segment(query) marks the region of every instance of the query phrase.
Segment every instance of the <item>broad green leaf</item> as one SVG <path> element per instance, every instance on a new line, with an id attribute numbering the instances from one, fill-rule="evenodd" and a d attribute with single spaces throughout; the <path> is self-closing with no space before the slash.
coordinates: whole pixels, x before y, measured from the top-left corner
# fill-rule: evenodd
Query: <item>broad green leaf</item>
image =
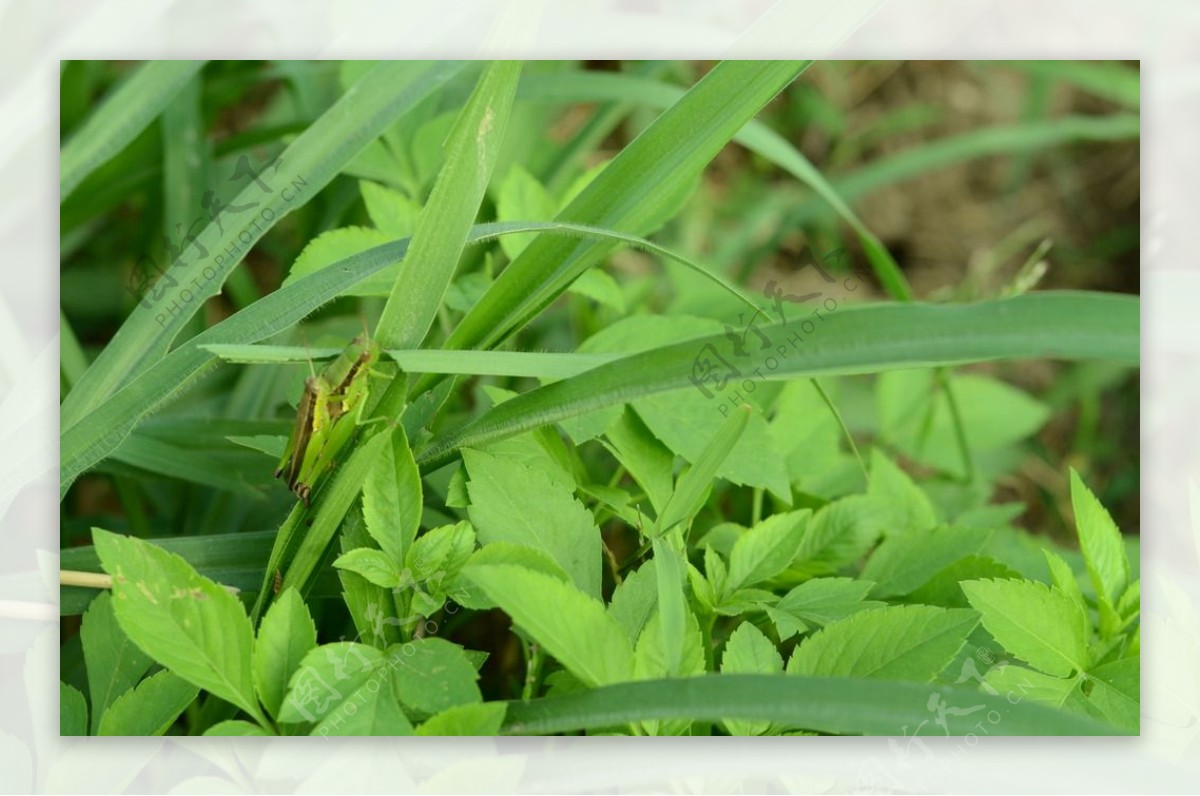
<path id="1" fill-rule="evenodd" d="M 634 571 L 626 575 L 622 581 L 614 590 L 608 608 L 608 613 L 625 631 L 631 644 L 636 642 L 649 618 L 657 607 L 658 593 L 655 561 L 650 560 Z"/>
<path id="2" fill-rule="evenodd" d="M 100 592 L 93 601 L 83 617 L 80 635 L 87 672 L 92 715 L 91 734 L 98 734 L 101 719 L 108 708 L 120 695 L 130 690 L 142 677 L 153 661 L 133 643 L 118 624 L 109 592 Z"/>
<path id="3" fill-rule="evenodd" d="M 892 515 L 888 505 L 880 499 L 861 494 L 836 500 L 820 508 L 806 525 L 799 549 L 788 573 L 803 577 L 834 574 L 860 559 L 875 543 L 888 527 L 888 521 Z"/>
<path id="4" fill-rule="evenodd" d="M 351 717 L 355 708 L 354 696 L 364 687 L 373 682 L 377 690 L 383 690 L 389 679 L 388 669 L 383 651 L 362 644 L 347 642 L 335 642 L 311 649 L 303 658 L 287 685 L 287 693 L 279 712 L 278 721 L 288 723 L 319 723 L 335 715 L 343 721 Z M 325 726 L 332 731 L 338 719 L 334 718 Z"/>
<path id="5" fill-rule="evenodd" d="M 617 421 L 609 426 L 604 433 L 616 458 L 645 492 L 656 515 L 661 514 L 670 498 L 674 488 L 673 479 L 674 454 L 656 438 L 633 411 L 626 408 Z"/>
<path id="6" fill-rule="evenodd" d="M 496 200 L 496 209 L 497 219 L 501 221 L 530 220 L 550 220 L 555 214 L 557 210 L 556 204 L 536 178 L 519 164 L 513 164 L 501 184 Z M 510 260 L 515 259 L 529 244 L 536 236 L 530 235 L 508 236 L 501 240 L 501 247 Z"/>
<path id="7" fill-rule="evenodd" d="M 600 593 L 601 557 L 601 539 L 591 514 L 567 489 L 554 483 L 545 473 L 516 462 L 508 462 L 481 451 L 464 451 L 464 459 L 469 477 L 468 490 L 471 500 L 469 515 L 483 545 L 503 540 L 545 552 L 571 576 L 573 583 L 589 596 L 598 597 Z"/>
<path id="8" fill-rule="evenodd" d="M 886 503 L 893 515 L 885 534 L 893 535 L 911 531 L 924 531 L 933 527 L 937 521 L 932 505 L 923 491 L 877 447 L 871 454 L 869 495 Z"/>
<path id="9" fill-rule="evenodd" d="M 877 388 L 882 435 L 910 457 L 955 475 L 962 476 L 962 457 L 953 419 L 945 393 L 937 387 L 933 370 L 892 371 L 881 376 Z M 1026 393 L 1001 381 L 976 374 L 950 376 L 949 382 L 958 410 L 968 446 L 974 456 L 1015 443 L 1034 434 L 1050 416 L 1049 408 Z"/>
<path id="10" fill-rule="evenodd" d="M 396 695 L 394 682 L 379 679 L 385 670 L 380 668 L 373 677 L 350 693 L 340 708 L 326 715 L 310 734 L 320 736 L 398 736 L 413 735 L 413 728 Z"/>
<path id="11" fill-rule="evenodd" d="M 600 601 L 551 576 L 512 565 L 471 565 L 463 570 L 463 575 L 474 582 L 522 628 L 579 679 L 590 686 L 629 680 L 633 672 L 633 648 L 623 628 L 608 614 Z"/>
<path id="12" fill-rule="evenodd" d="M 391 444 L 384 447 L 375 466 L 371 468 L 362 486 L 362 517 L 366 522 L 367 531 L 389 558 L 396 563 L 403 562 L 421 524 L 421 505 L 425 503 L 421 493 L 421 475 L 417 470 L 403 425 L 391 432 Z"/>
<path id="13" fill-rule="evenodd" d="M 121 628 L 145 653 L 178 676 L 244 710 L 261 723 L 265 723 L 256 698 L 251 671 L 253 634 L 248 617 L 237 598 L 219 585 L 197 574 L 186 561 L 147 542 L 94 529 L 93 540 L 105 570 L 113 579 L 113 599 L 116 616 Z"/>
<path id="14" fill-rule="evenodd" d="M 125 693 L 112 704 L 101 720 L 98 734 L 106 736 L 155 736 L 165 734 L 182 712 L 197 698 L 198 687 L 163 669 L 144 680 L 133 689 Z"/>
<path id="15" fill-rule="evenodd" d="M 921 586 L 907 595 L 906 601 L 916 603 L 954 608 L 968 608 L 969 604 L 959 584 L 966 580 L 989 579 L 1022 579 L 1021 575 L 1007 566 L 985 556 L 969 555 L 955 561 L 940 570 Z"/>
<path id="16" fill-rule="evenodd" d="M 526 546 L 503 541 L 490 543 L 475 551 L 468 560 L 467 566 L 497 564 L 510 564 L 552 576 L 567 584 L 572 580 L 563 569 L 545 552 Z M 485 594 L 468 579 L 459 579 L 452 597 L 460 605 L 475 610 L 485 610 L 497 606 Z"/>
<path id="17" fill-rule="evenodd" d="M 1135 363 L 1138 357 L 1138 301 L 1128 296 L 1063 292 L 1044 292 L 966 305 L 891 304 L 839 310 L 824 317 L 819 346 L 803 349 L 805 356 L 779 355 L 776 349 L 750 351 L 747 369 L 759 368 L 769 379 L 785 379 L 826 374 L 877 372 L 907 367 L 1041 357 L 1072 359 L 1100 358 Z M 475 446 L 604 407 L 675 389 L 692 389 L 693 364 L 706 345 L 722 348 L 729 343 L 723 334 L 630 355 L 521 395 L 498 406 L 468 424 L 446 432 L 417 454 L 417 462 L 425 469 L 449 460 L 457 448 Z M 872 479 L 873 495 L 897 500 L 898 523 L 916 526 L 931 524 L 932 509 L 915 494 L 892 494 L 896 485 L 887 475 Z M 767 337 L 786 347 L 790 331 L 781 325 L 762 327 Z M 777 367 L 768 368 L 768 355 Z"/>
<path id="18" fill-rule="evenodd" d="M 387 666 L 391 669 L 392 683 L 396 694 L 402 703 L 417 712 L 428 715 L 437 713 L 457 705 L 481 702 L 482 697 L 476 682 L 479 675 L 462 647 L 440 638 L 426 637 L 401 645 L 394 645 L 386 651 Z"/>
<path id="19" fill-rule="evenodd" d="M 730 637 L 726 644 L 721 660 L 720 670 L 722 674 L 781 674 L 784 669 L 783 659 L 774 644 L 750 622 L 742 622 Z M 768 721 L 749 721 L 730 719 L 723 722 L 732 736 L 751 736 L 765 734 L 772 724 Z"/>
<path id="20" fill-rule="evenodd" d="M 508 122 L 522 65 L 516 61 L 496 61 L 487 65 L 446 141 L 444 164 L 416 222 L 412 237 L 411 254 L 403 263 L 375 331 L 381 346 L 389 348 L 419 348 L 433 323 L 452 279 L 487 187 Z"/>
<path id="21" fill-rule="evenodd" d="M 980 613 L 983 626 L 1004 648 L 1041 671 L 1061 678 L 1085 669 L 1088 663 L 1087 640 L 1084 633 L 1086 620 L 1077 604 L 1060 591 L 1032 581 L 1014 580 L 977 580 L 964 582 L 962 587 L 972 607 Z"/>
<path id="22" fill-rule="evenodd" d="M 807 632 L 810 625 L 821 627 L 845 618 L 860 611 L 883 607 L 884 603 L 867 600 L 867 596 L 874 584 L 868 581 L 845 578 L 817 578 L 803 583 L 792 589 L 772 607 L 768 611 L 778 629 L 781 641 L 797 633 Z"/>
<path id="23" fill-rule="evenodd" d="M 389 239 L 407 237 L 411 235 L 421 208 L 419 204 L 399 192 L 371 181 L 363 180 L 358 184 L 369 216 L 375 227 L 388 235 Z"/>
<path id="24" fill-rule="evenodd" d="M 280 188 L 264 194 L 253 179 L 230 203 L 237 206 L 251 205 L 256 211 L 254 218 L 240 223 L 210 223 L 196 236 L 192 249 L 209 252 L 185 261 L 182 256 L 169 272 L 178 286 L 167 288 L 158 300 L 139 305 L 64 400 L 61 411 L 61 426 L 68 431 L 134 377 L 160 363 L 173 339 L 208 297 L 219 293 L 229 273 L 243 260 L 253 243 L 290 212 L 317 194 L 356 153 L 394 121 L 464 68 L 461 63 L 445 62 L 434 63 L 415 76 L 404 63 L 388 62 L 375 66 L 281 154 L 270 180 Z"/>
<path id="25" fill-rule="evenodd" d="M 278 718 L 288 684 L 303 659 L 316 645 L 316 630 L 306 605 L 295 589 L 288 589 L 279 595 L 266 613 L 258 629 L 254 647 L 253 674 L 258 697 L 271 717 Z"/>
<path id="26" fill-rule="evenodd" d="M 88 709 L 86 701 L 82 693 L 74 687 L 60 681 L 60 711 L 59 736 L 88 736 Z"/>
<path id="27" fill-rule="evenodd" d="M 64 202 L 73 191 L 90 173 L 117 154 L 163 111 L 174 96 L 204 65 L 205 61 L 159 60 L 144 63 L 107 95 L 98 109 L 89 117 L 63 146 L 60 155 L 60 203 Z"/>
<path id="28" fill-rule="evenodd" d="M 812 514 L 807 508 L 796 511 L 773 515 L 742 534 L 734 545 L 730 554 L 727 589 L 731 592 L 746 586 L 752 586 L 773 577 L 786 569 L 798 553 Z"/>
<path id="29" fill-rule="evenodd" d="M 392 591 L 373 584 L 357 573 L 346 569 L 336 568 L 337 576 L 342 588 L 341 595 L 353 620 L 358 640 L 380 649 L 400 640 L 400 626 L 396 619 L 391 617 L 395 603 Z M 338 549 L 344 554 L 354 550 L 368 548 L 372 541 L 365 529 L 361 511 L 351 510 L 342 525 Z"/>
<path id="30" fill-rule="evenodd" d="M 434 715 L 420 725 L 414 734 L 419 736 L 495 736 L 500 734 L 507 706 L 501 702 L 483 703 L 456 705 Z"/>
<path id="31" fill-rule="evenodd" d="M 475 533 L 469 521 L 462 522 L 433 529 L 419 538 L 410 550 L 405 562 L 402 585 L 413 587 L 413 611 L 422 616 L 430 616 L 443 605 L 450 590 L 457 587 L 459 573 L 471 556 L 475 548 Z"/>
<path id="32" fill-rule="evenodd" d="M 340 555 L 333 563 L 334 567 L 356 573 L 374 585 L 389 589 L 397 587 L 401 582 L 401 572 L 396 562 L 381 550 L 364 547 L 351 550 Z"/>
<path id="33" fill-rule="evenodd" d="M 272 733 L 256 724 L 242 720 L 227 720 L 219 723 L 209 728 L 204 732 L 204 736 L 229 737 L 273 737 Z"/>
<path id="34" fill-rule="evenodd" d="M 812 676 L 867 677 L 931 682 L 954 658 L 979 620 L 974 611 L 911 605 L 893 606 L 862 612 L 829 624 L 799 645 L 788 662 L 787 673 Z"/>
<path id="35" fill-rule="evenodd" d="M 977 529 L 942 527 L 933 529 L 917 530 L 891 535 L 875 550 L 862 572 L 862 578 L 876 582 L 872 596 L 880 599 L 910 594 L 927 582 L 943 569 L 961 558 L 978 555 L 988 540 L 990 532 Z"/>
<path id="36" fill-rule="evenodd" d="M 291 266 L 282 284 L 288 286 L 313 273 L 332 266 L 341 261 L 392 241 L 396 236 L 378 229 L 352 226 L 326 231 L 310 240 Z M 368 296 L 388 295 L 400 267 L 398 263 L 357 283 L 345 291 L 345 295 Z"/>
<path id="37" fill-rule="evenodd" d="M 984 675 L 986 687 L 1012 701 L 1028 700 L 1040 702 L 1058 708 L 1063 707 L 1074 692 L 1079 691 L 1079 681 L 1075 678 L 1060 678 L 1018 665 L 1010 663 L 991 667 Z"/>
<path id="38" fill-rule="evenodd" d="M 1102 717 L 1124 730 L 1137 734 L 1140 728 L 1140 659 L 1135 657 L 1118 660 L 1092 669 L 1088 674 L 1088 683 L 1092 686 L 1088 698 Z"/>
<path id="39" fill-rule="evenodd" d="M 1110 603 L 1115 604 L 1128 584 L 1130 572 L 1120 533 L 1110 515 L 1083 482 L 1078 473 L 1072 467 L 1071 474 L 1071 492 L 1077 532 L 1087 568 L 1097 595 L 1107 598 Z"/>
<path id="40" fill-rule="evenodd" d="M 977 688 L 859 678 L 845 678 L 723 674 L 710 676 L 625 683 L 526 702 L 510 701 L 503 730 L 504 734 L 543 735 L 617 726 L 631 722 L 680 718 L 692 721 L 764 720 L 826 733 L 896 736 L 906 725 L 916 735 L 966 735 L 976 731 L 980 717 L 995 712 L 1000 720 L 988 725 L 990 735 L 1117 735 L 1112 726 L 1093 719 L 1021 700 L 1014 704 L 1002 696 L 979 692 Z M 929 704 L 933 696 L 947 705 L 981 707 L 967 715 L 947 711 L 945 728 L 930 720 Z"/>

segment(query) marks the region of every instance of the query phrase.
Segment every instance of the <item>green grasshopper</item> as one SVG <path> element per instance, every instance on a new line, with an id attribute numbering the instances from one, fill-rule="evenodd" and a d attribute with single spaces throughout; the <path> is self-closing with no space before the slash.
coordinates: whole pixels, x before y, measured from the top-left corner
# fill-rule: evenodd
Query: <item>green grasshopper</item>
<path id="1" fill-rule="evenodd" d="M 360 335 L 318 375 L 307 377 L 297 412 L 296 424 L 275 472 L 275 477 L 284 477 L 293 493 L 308 506 L 312 490 L 320 477 L 334 465 L 339 454 L 351 438 L 359 421 L 368 396 L 368 384 L 371 367 L 379 357 L 378 346 L 365 335 Z"/>

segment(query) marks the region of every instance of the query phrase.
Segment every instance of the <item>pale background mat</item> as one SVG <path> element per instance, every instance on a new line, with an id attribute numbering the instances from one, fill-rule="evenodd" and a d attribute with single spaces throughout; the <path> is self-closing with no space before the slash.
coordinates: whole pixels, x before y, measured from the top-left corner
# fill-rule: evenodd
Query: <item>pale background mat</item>
<path id="1" fill-rule="evenodd" d="M 525 0 L 392 3 L 379 1 L 257 3 L 0 0 L 0 440 L 0 792 L 184 793 L 547 792 L 1193 792 L 1200 787 L 1200 493 L 1200 266 L 1195 255 L 1200 176 L 1200 2 L 1106 0 L 779 0 Z M 1143 58 L 1143 458 L 1143 736 L 1139 739 L 926 739 L 922 744 L 875 739 L 354 739 L 58 739 L 57 734 L 57 587 L 52 573 L 57 567 L 57 252 L 58 62 L 60 58 L 400 58 L 463 57 L 932 58 Z M 1198 504 L 1189 509 L 1189 484 Z"/>

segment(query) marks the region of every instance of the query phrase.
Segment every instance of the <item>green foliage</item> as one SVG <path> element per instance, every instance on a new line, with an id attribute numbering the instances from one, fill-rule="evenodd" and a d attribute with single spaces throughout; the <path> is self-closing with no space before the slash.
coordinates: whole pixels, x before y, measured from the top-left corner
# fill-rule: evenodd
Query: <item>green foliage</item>
<path id="1" fill-rule="evenodd" d="M 1059 154 L 1062 143 L 1136 139 L 1138 90 L 1125 67 L 985 65 L 981 69 L 1021 69 L 1118 103 L 1110 114 L 1028 119 L 891 151 L 887 124 L 858 136 L 805 71 L 862 65 L 724 61 L 710 68 L 592 70 L 582 63 L 341 63 L 321 82 L 247 63 L 114 66 L 102 106 L 63 116 L 62 569 L 111 576 L 111 592 L 64 585 L 63 615 L 82 614 L 78 644 L 64 646 L 59 719 L 62 735 L 480 735 L 579 732 L 628 735 L 965 734 L 977 709 L 1002 716 L 992 734 L 1128 734 L 1138 732 L 1140 591 L 1134 549 L 1113 519 L 1130 475 L 1085 440 L 1099 401 L 1137 379 L 1139 312 L 1137 297 L 1083 290 L 1032 291 L 1029 274 L 992 290 L 965 274 L 954 295 L 915 296 L 908 275 L 854 202 L 874 189 L 983 156 Z M 320 411 L 308 420 L 310 500 L 300 501 L 272 479 L 306 373 L 320 374 Z M 168 266 L 130 296 L 87 307 L 88 285 L 130 285 L 145 252 Z M 383 350 L 352 375 L 320 364 L 364 332 Z M 828 161 L 818 169 L 791 142 L 833 131 Z M 272 212 L 244 238 L 236 207 Z M 1013 362 L 1058 360 L 1026 379 Z M 867 155 L 855 171 L 838 166 L 849 151 Z M 1069 426 L 1078 450 L 1051 444 Z M 194 298 L 167 309 L 192 279 Z"/>

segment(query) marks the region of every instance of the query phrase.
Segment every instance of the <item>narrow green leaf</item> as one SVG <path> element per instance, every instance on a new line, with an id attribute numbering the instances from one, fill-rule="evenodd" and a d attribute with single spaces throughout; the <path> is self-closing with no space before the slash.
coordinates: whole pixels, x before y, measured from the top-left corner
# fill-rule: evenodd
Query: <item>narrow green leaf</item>
<path id="1" fill-rule="evenodd" d="M 557 218 L 640 234 L 678 189 L 690 182 L 743 125 L 809 64 L 805 62 L 769 61 L 725 61 L 714 68 L 634 140 L 561 212 Z M 541 236 L 531 244 L 507 268 L 446 341 L 445 348 L 487 348 L 525 324 L 566 289 L 583 272 L 610 251 L 611 246 L 590 241 L 577 243 Z"/>
<path id="2" fill-rule="evenodd" d="M 978 580 L 963 582 L 962 587 L 972 607 L 980 613 L 983 626 L 1005 649 L 1042 671 L 1058 677 L 1066 677 L 1074 671 L 1084 670 L 1088 665 L 1087 642 L 1083 630 L 1086 625 L 1078 605 L 1060 591 L 1033 581 L 1005 580 Z"/>
<path id="3" fill-rule="evenodd" d="M 134 376 L 160 363 L 174 337 L 207 298 L 219 293 L 229 273 L 243 260 L 252 245 L 283 217 L 312 198 L 339 173 L 345 164 L 400 116 L 409 111 L 461 70 L 464 64 L 438 61 L 413 78 L 410 66 L 402 62 L 385 62 L 374 67 L 280 155 L 268 182 L 275 187 L 265 194 L 254 179 L 232 200 L 231 206 L 254 206 L 254 218 L 240 223 L 227 223 L 220 218 L 207 225 L 167 271 L 170 277 L 154 287 L 160 298 L 140 303 L 66 398 L 61 407 L 61 426 L 70 430 Z"/>
<path id="4" fill-rule="evenodd" d="M 673 492 L 661 514 L 655 522 L 656 532 L 660 534 L 668 531 L 676 525 L 691 519 L 704 503 L 717 471 L 736 443 L 749 421 L 753 408 L 748 404 L 743 404 L 731 413 L 728 419 L 711 439 L 695 462 L 677 481 Z"/>
<path id="5" fill-rule="evenodd" d="M 1132 363 L 1138 361 L 1139 305 L 1136 298 L 1099 293 L 1044 292 L 966 305 L 890 304 L 840 310 L 827 315 L 811 347 L 788 348 L 788 339 L 795 332 L 780 324 L 762 327 L 767 337 L 790 352 L 781 357 L 775 348 L 751 351 L 742 371 L 754 372 L 755 366 L 771 379 L 886 371 L 897 368 L 1038 357 L 1113 359 Z M 649 394 L 693 387 L 693 365 L 706 346 L 723 347 L 729 343 L 723 334 L 637 353 L 523 394 L 496 407 L 470 423 L 441 435 L 417 454 L 417 463 L 425 469 L 447 461 L 458 447 L 476 446 L 603 407 L 627 402 Z M 777 367 L 768 368 L 767 356 Z"/>
<path id="6" fill-rule="evenodd" d="M 253 637 L 250 622 L 237 598 L 217 584 L 199 575 L 185 560 L 147 542 L 93 528 L 93 540 L 106 572 L 113 577 L 113 600 L 116 617 L 122 629 L 145 653 L 185 680 L 229 702 L 265 723 L 256 699 L 251 672 Z"/>
<path id="7" fill-rule="evenodd" d="M 114 702 L 101 720 L 98 734 L 106 736 L 156 736 L 165 734 L 182 712 L 197 698 L 198 687 L 164 669 L 145 679 L 133 689 L 125 693 Z"/>
<path id="8" fill-rule="evenodd" d="M 877 735 L 966 735 L 978 731 L 979 716 L 995 711 L 1001 718 L 989 726 L 990 735 L 1034 736 L 1049 735 L 1118 735 L 1111 726 L 1088 718 L 1026 702 L 1016 702 L 966 687 L 852 678 L 720 674 L 700 677 L 626 683 L 527 702 L 509 702 L 503 732 L 507 734 L 542 735 L 618 726 L 640 720 L 681 718 L 693 721 L 762 720 L 829 733 Z M 931 720 L 928 705 L 934 695 L 945 704 L 967 707 L 981 706 L 983 710 L 965 715 L 947 711 L 945 729 Z"/>
<path id="9" fill-rule="evenodd" d="M 829 624 L 802 643 L 789 659 L 787 670 L 789 674 L 820 676 L 869 677 L 930 682 L 956 657 L 979 618 L 973 611 L 910 605 L 888 607 L 859 613 Z"/>
<path id="10" fill-rule="evenodd" d="M 278 718 L 288 683 L 303 659 L 316 645 L 316 629 L 307 607 L 296 589 L 288 589 L 279 595 L 266 613 L 259 627 L 254 647 L 253 674 L 256 692 L 272 718 Z"/>
<path id="11" fill-rule="evenodd" d="M 105 97 L 102 104 L 62 147 L 60 158 L 60 204 L 66 200 L 77 186 L 93 171 L 117 154 L 160 114 L 183 85 L 201 69 L 205 61 L 162 60 L 145 62 Z"/>
<path id="12" fill-rule="evenodd" d="M 413 233 L 412 256 L 405 261 L 376 329 L 376 336 L 381 346 L 391 348 L 419 348 L 433 322 L 457 267 L 463 249 L 485 193 L 507 125 L 521 69 L 521 62 L 496 61 L 486 67 L 447 140 L 444 165 L 418 219 Z"/>
<path id="13" fill-rule="evenodd" d="M 669 532 L 654 538 L 652 543 L 657 583 L 657 626 L 660 648 L 650 653 L 663 663 L 664 669 L 657 674 L 668 676 L 679 676 L 681 672 L 687 615 L 684 592 L 684 554 L 679 548 L 683 546 L 683 535 L 678 533 Z M 642 652 L 642 637 L 647 633 L 644 629 L 635 652 Z M 646 658 L 644 653 L 638 655 L 639 660 Z"/>
<path id="14" fill-rule="evenodd" d="M 590 686 L 627 681 L 632 676 L 634 660 L 633 648 L 624 630 L 605 610 L 602 602 L 551 576 L 512 565 L 473 565 L 463 569 L 463 575 L 478 586 L 536 641 L 578 678 Z"/>

